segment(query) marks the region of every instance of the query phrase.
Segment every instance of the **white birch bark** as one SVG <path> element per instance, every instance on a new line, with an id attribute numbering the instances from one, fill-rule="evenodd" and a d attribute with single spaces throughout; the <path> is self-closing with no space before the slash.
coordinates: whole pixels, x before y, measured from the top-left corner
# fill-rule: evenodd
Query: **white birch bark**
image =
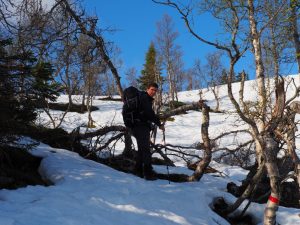
<path id="1" fill-rule="evenodd" d="M 250 29 L 252 40 L 252 44 L 254 52 L 256 72 L 256 78 L 258 89 L 258 94 L 260 110 L 261 119 L 258 123 L 258 128 L 261 133 L 264 130 L 266 117 L 266 106 L 267 100 L 266 95 L 265 82 L 264 67 L 262 59 L 262 55 L 260 39 L 260 35 L 258 31 L 256 26 L 257 22 L 254 15 L 255 10 L 254 7 L 253 0 L 248 0 L 248 11 L 249 17 Z"/>
<path id="2" fill-rule="evenodd" d="M 276 161 L 278 150 L 278 145 L 272 137 L 266 137 L 265 140 L 266 145 L 264 150 L 266 163 L 265 164 L 269 177 L 270 181 L 271 191 L 269 198 L 264 211 L 264 225 L 274 225 L 276 222 L 276 213 L 278 209 L 279 205 L 280 197 L 280 183 L 278 167 L 276 163 Z"/>

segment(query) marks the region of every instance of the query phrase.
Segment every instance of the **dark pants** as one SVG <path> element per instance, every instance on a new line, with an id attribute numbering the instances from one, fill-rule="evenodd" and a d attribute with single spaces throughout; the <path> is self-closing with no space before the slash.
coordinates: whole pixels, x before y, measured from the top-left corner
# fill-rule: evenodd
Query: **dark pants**
<path id="1" fill-rule="evenodd" d="M 152 170 L 151 161 L 150 142 L 150 129 L 148 126 L 142 125 L 138 125 L 133 128 L 132 129 L 132 133 L 135 138 L 136 138 L 138 147 L 138 151 L 136 163 L 136 169 L 141 171 L 142 172 L 146 173 Z"/>

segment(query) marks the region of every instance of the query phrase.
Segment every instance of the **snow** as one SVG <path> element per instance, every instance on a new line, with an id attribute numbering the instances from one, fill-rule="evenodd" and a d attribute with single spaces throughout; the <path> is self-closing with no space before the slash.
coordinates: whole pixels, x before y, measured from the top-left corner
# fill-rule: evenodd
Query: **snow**
<path id="1" fill-rule="evenodd" d="M 225 191 L 227 183 L 232 181 L 238 184 L 244 179 L 248 171 L 244 170 L 237 166 L 230 166 L 213 161 L 210 165 L 221 173 L 205 174 L 200 182 L 186 183 L 175 183 L 164 180 L 147 181 L 133 175 L 124 173 L 93 161 L 84 159 L 76 153 L 61 149 L 56 149 L 41 143 L 30 152 L 35 155 L 43 157 L 39 170 L 42 175 L 55 184 L 47 187 L 41 186 L 29 186 L 15 190 L 0 189 L 0 225 L 93 225 L 97 224 L 106 225 L 158 224 L 173 225 L 225 225 L 230 224 L 215 213 L 210 207 L 213 200 L 218 197 L 223 197 L 229 202 L 234 202 L 236 198 Z M 174 122 L 166 122 L 166 142 L 185 146 L 189 146 L 201 140 L 201 112 L 189 111 L 188 114 L 176 116 Z M 122 125 L 121 112 L 122 102 L 102 101 L 95 97 L 94 104 L 100 109 L 92 113 L 92 117 L 96 122 L 97 128 L 111 124 Z M 229 130 L 238 130 L 247 129 L 247 125 L 237 120 L 236 115 L 231 113 L 223 114 L 211 114 L 209 134 L 213 138 Z M 61 127 L 70 132 L 78 126 L 83 126 L 80 132 L 86 132 L 87 114 L 68 113 Z M 299 209 L 280 207 L 277 216 L 278 223 L 286 225 L 300 224 Z M 251 203 L 248 210 L 255 218 L 257 224 L 262 224 L 264 204 Z M 228 137 L 218 143 L 222 147 L 228 147 L 233 146 L 241 140 L 245 141 L 249 139 L 249 135 L 245 133 L 237 137 L 233 136 Z M 173 158 L 176 162 L 176 167 L 169 167 L 170 172 L 183 173 L 191 175 L 193 171 L 187 170 L 185 162 L 179 159 Z M 180 92 L 179 100 L 185 102 L 197 101 L 199 97 L 198 91 Z M 228 110 L 233 108 L 226 94 L 226 87 L 222 85 L 220 89 L 221 99 L 221 110 Z M 255 87 L 255 81 L 248 81 L 245 90 L 245 100 L 255 100 L 256 96 L 252 94 Z M 212 93 L 204 91 L 204 95 L 211 107 L 216 106 Z M 46 114 L 42 113 L 36 122 L 50 125 Z M 166 167 L 154 165 L 154 169 L 161 173 L 167 173 Z M 120 142 L 116 147 L 116 153 L 121 152 L 124 146 Z M 239 85 L 234 83 L 233 89 L 236 96 L 238 93 Z M 67 102 L 67 96 L 60 96 L 58 102 Z M 162 140 L 162 133 L 158 131 L 157 143 Z M 74 96 L 74 101 L 81 102 L 80 96 Z M 58 111 L 52 111 L 58 117 L 62 114 Z M 242 210 L 248 202 L 246 200 L 240 208 Z M 200 154 L 198 150 L 194 150 L 194 154 Z"/>

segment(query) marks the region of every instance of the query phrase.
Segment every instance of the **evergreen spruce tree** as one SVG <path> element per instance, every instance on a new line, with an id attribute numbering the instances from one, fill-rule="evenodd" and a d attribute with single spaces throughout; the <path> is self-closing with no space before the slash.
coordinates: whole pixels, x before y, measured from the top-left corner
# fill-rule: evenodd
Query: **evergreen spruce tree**
<path id="1" fill-rule="evenodd" d="M 151 42 L 150 46 L 146 54 L 146 62 L 142 71 L 141 72 L 141 76 L 137 79 L 139 86 L 139 87 L 141 90 L 145 90 L 148 84 L 151 83 L 155 82 L 159 84 L 162 80 L 161 74 L 161 70 L 158 65 L 157 60 L 157 56 L 155 48 L 153 42 Z"/>
<path id="2" fill-rule="evenodd" d="M 234 81 L 232 82 L 241 82 L 242 78 L 242 73 L 245 73 L 245 81 L 249 80 L 249 75 L 243 71 L 244 72 L 237 73 L 239 74 L 234 74 Z M 222 72 L 222 74 L 220 82 L 221 86 L 223 84 L 227 84 L 227 73 L 225 69 Z"/>
<path id="3" fill-rule="evenodd" d="M 220 81 L 220 85 L 227 84 L 228 82 L 227 71 L 224 69 L 223 68 L 221 77 Z"/>
<path id="4" fill-rule="evenodd" d="M 36 117 L 36 105 L 47 100 L 55 100 L 59 94 L 58 90 L 59 86 L 51 77 L 53 71 L 51 66 L 49 63 L 41 62 L 37 62 L 37 61 L 30 52 L 12 52 L 11 47 L 9 52 L 8 50 L 8 46 L 12 45 L 12 41 L 8 39 L 0 39 L 0 121 L 0 145 L 8 142 L 12 139 L 8 138 L 22 132 L 22 128 L 26 128 Z"/>

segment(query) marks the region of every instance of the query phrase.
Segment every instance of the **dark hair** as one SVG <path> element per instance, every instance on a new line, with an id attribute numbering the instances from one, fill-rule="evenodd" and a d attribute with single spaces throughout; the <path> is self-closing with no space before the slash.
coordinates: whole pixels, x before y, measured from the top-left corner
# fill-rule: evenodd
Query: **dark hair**
<path id="1" fill-rule="evenodd" d="M 151 83 L 150 82 L 147 86 L 147 90 L 148 89 L 152 87 L 154 87 L 158 89 L 158 84 L 154 82 Z"/>

